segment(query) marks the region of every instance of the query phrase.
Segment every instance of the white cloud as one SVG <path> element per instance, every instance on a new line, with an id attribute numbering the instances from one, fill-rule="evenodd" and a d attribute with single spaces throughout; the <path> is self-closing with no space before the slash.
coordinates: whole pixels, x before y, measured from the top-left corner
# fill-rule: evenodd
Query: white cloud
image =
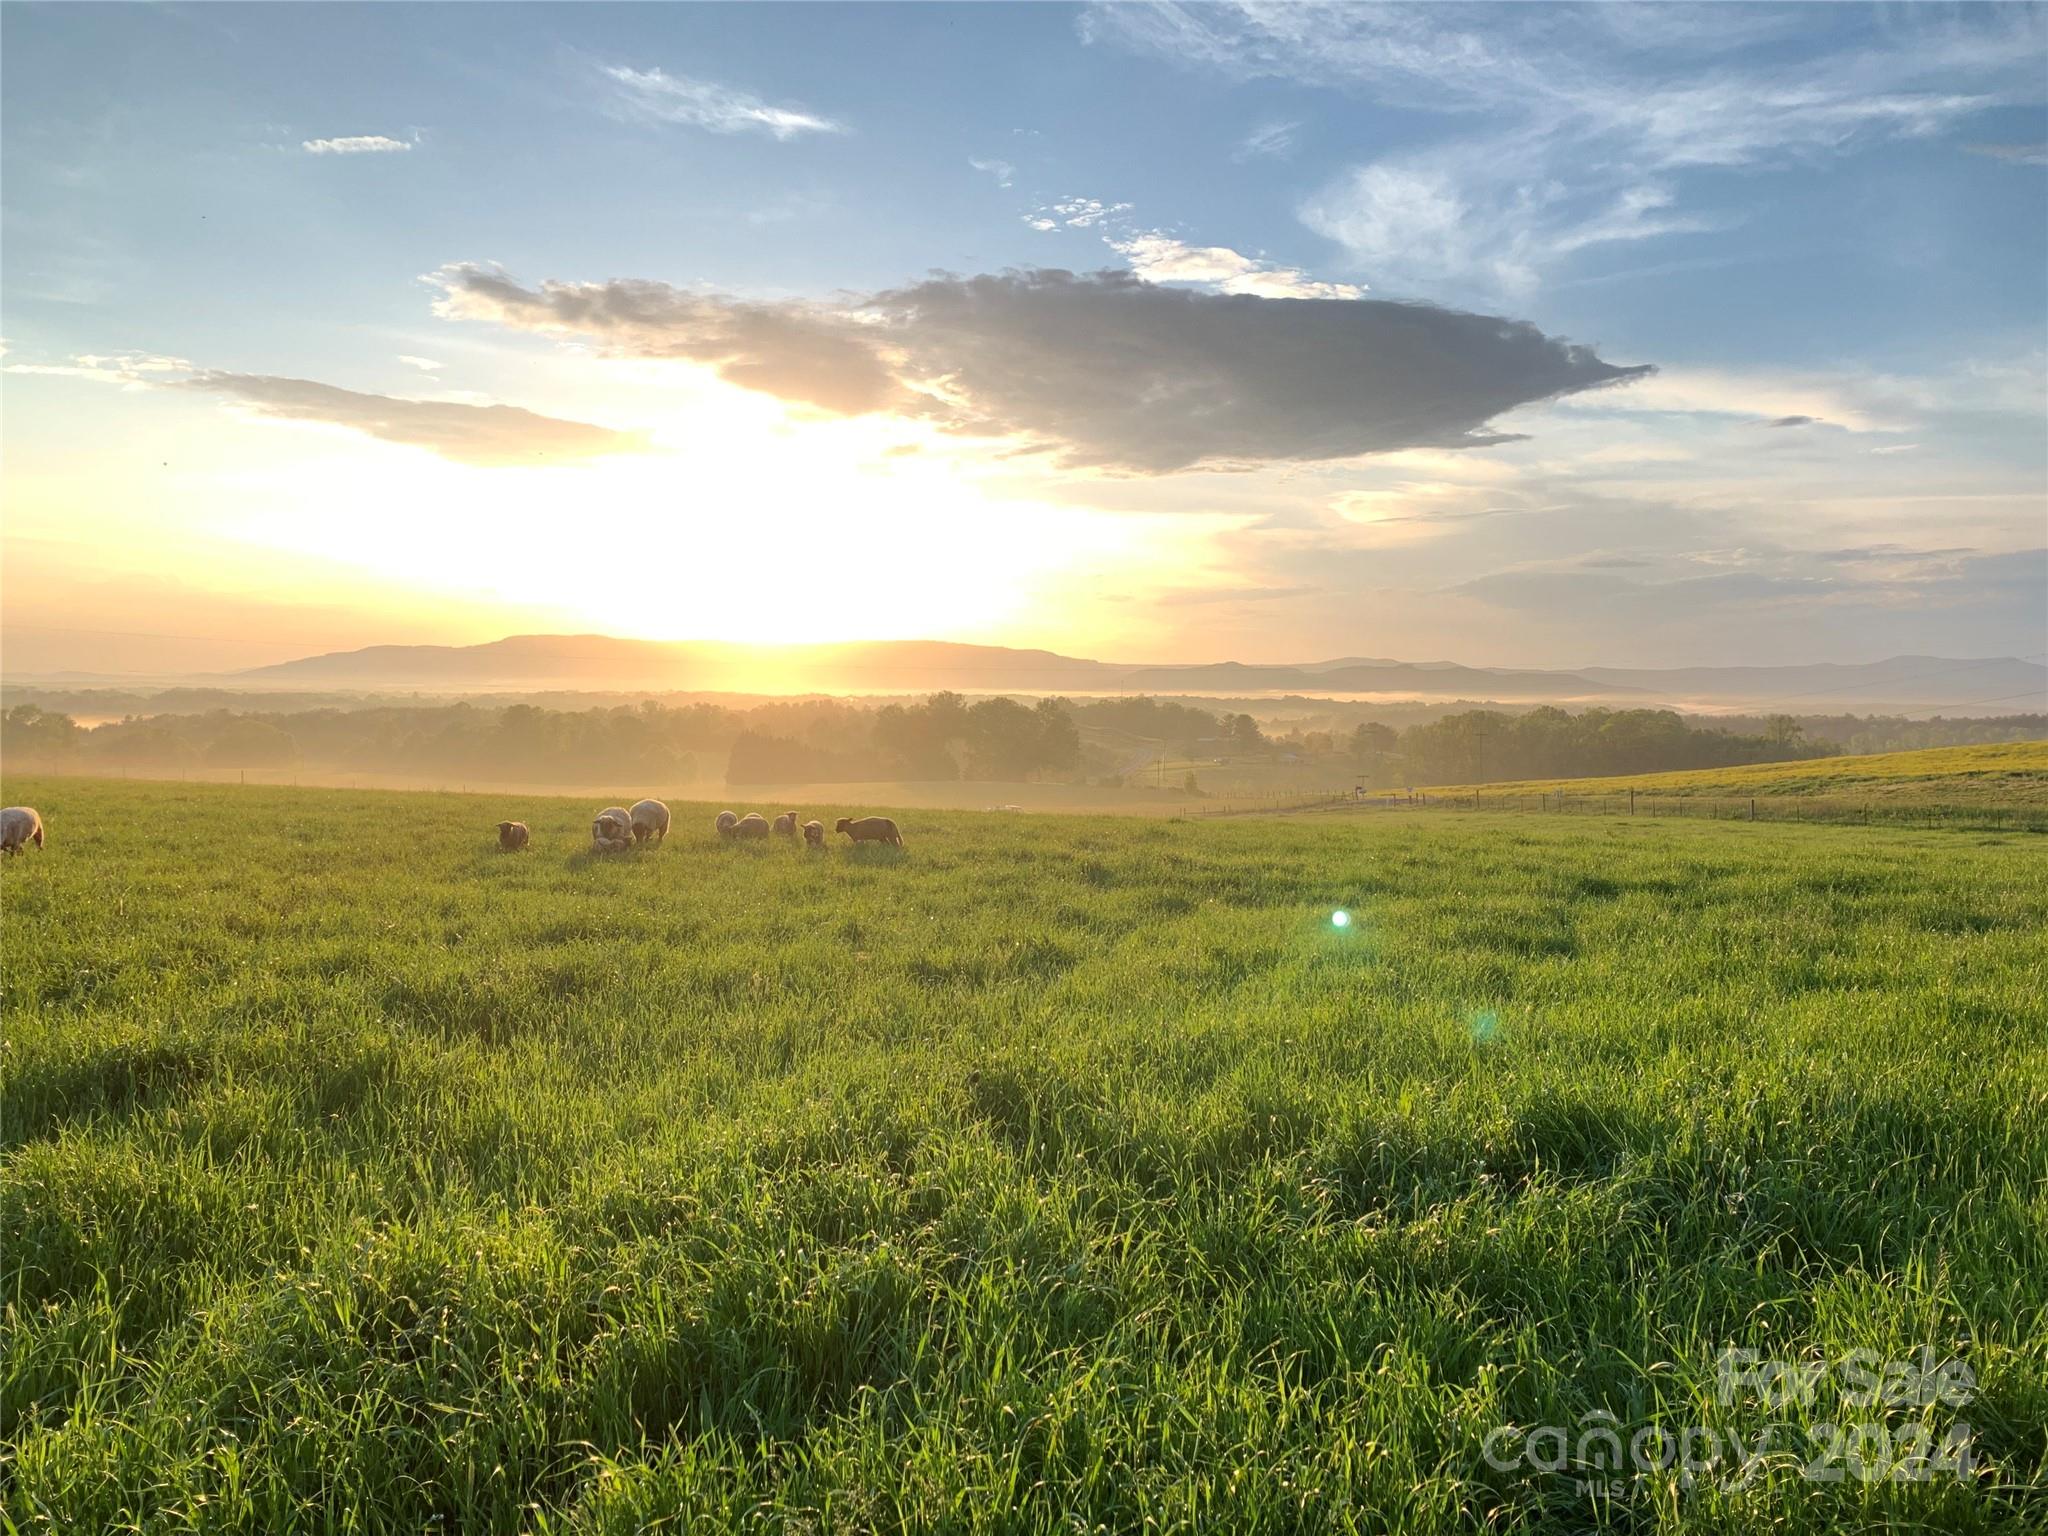
<path id="1" fill-rule="evenodd" d="M 1092 228 L 1131 210 L 1133 205 L 1127 202 L 1108 204 L 1097 198 L 1071 197 L 1038 210 L 1035 218 L 1029 220 L 1034 228 L 1046 229 L 1061 225 L 1071 228 Z"/>
<path id="2" fill-rule="evenodd" d="M 305 152 L 318 155 L 336 154 L 340 155 L 407 152 L 413 148 L 412 143 L 382 135 L 321 138 L 303 141 L 301 147 Z"/>
<path id="3" fill-rule="evenodd" d="M 438 361 L 423 357 L 401 354 L 397 356 L 397 361 L 426 372 L 431 372 L 440 370 L 444 365 Z"/>
<path id="4" fill-rule="evenodd" d="M 997 159 L 987 159 L 970 157 L 968 161 L 970 168 L 993 176 L 998 186 L 1008 188 L 1013 185 L 1014 175 L 1014 168 L 1010 163 Z"/>
<path id="5" fill-rule="evenodd" d="M 643 71 L 624 66 L 605 66 L 601 72 L 617 86 L 617 104 L 633 115 L 654 121 L 687 125 L 722 134 L 762 132 L 782 141 L 807 133 L 839 134 L 848 131 L 845 125 L 794 106 L 776 106 L 746 92 L 701 79 L 667 73 L 658 68 Z"/>
<path id="6" fill-rule="evenodd" d="M 1300 269 L 1244 255 L 1225 246 L 1195 247 L 1155 230 L 1123 239 L 1106 237 L 1108 244 L 1127 259 L 1134 274 L 1148 283 L 1197 283 L 1227 294 L 1246 294 L 1268 298 L 1329 299 L 1358 299 L 1367 291 L 1360 285 L 1318 281 Z"/>

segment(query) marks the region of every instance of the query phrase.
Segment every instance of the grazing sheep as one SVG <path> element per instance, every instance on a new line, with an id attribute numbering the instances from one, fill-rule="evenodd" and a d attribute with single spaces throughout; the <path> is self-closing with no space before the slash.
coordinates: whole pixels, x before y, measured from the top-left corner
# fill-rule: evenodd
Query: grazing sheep
<path id="1" fill-rule="evenodd" d="M 825 830 L 821 822 L 815 820 L 805 821 L 802 827 L 802 833 L 805 844 L 812 849 L 822 849 L 825 844 Z"/>
<path id="2" fill-rule="evenodd" d="M 796 812 L 786 812 L 777 816 L 772 823 L 772 829 L 775 834 L 792 838 L 797 835 L 798 823 Z"/>
<path id="3" fill-rule="evenodd" d="M 630 844 L 632 839 L 631 817 L 624 808 L 612 807 L 604 810 L 594 819 L 592 827 L 593 842 L 597 851 L 612 852 Z"/>
<path id="4" fill-rule="evenodd" d="M 770 833 L 770 823 L 758 813 L 750 813 L 738 821 L 734 829 L 734 835 L 741 839 L 765 839 Z"/>
<path id="5" fill-rule="evenodd" d="M 633 837 L 636 842 L 645 842 L 650 836 L 658 845 L 663 841 L 670 824 L 670 811 L 663 802 L 651 798 L 638 801 L 630 809 L 630 824 Z"/>
<path id="6" fill-rule="evenodd" d="M 731 840 L 734 836 L 739 819 L 736 813 L 729 810 L 719 813 L 715 820 L 715 830 L 722 839 Z"/>
<path id="7" fill-rule="evenodd" d="M 31 807 L 19 806 L 0 810 L 0 851 L 9 856 L 21 852 L 28 843 L 32 841 L 39 851 L 45 844 L 45 831 L 39 813 Z"/>
<path id="8" fill-rule="evenodd" d="M 891 818 L 874 816 L 855 819 L 842 817 L 838 819 L 834 830 L 849 835 L 855 845 L 865 842 L 877 842 L 901 848 L 903 844 L 899 830 Z"/>
<path id="9" fill-rule="evenodd" d="M 525 823 L 518 821 L 502 821 L 497 824 L 499 836 L 499 845 L 502 851 L 520 851 L 528 846 L 530 839 L 530 831 Z"/>

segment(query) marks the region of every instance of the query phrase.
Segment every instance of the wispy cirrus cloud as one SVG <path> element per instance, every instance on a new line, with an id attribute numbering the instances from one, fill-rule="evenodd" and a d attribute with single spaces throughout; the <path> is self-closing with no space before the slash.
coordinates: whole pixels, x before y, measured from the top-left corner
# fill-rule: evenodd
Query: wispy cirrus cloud
<path id="1" fill-rule="evenodd" d="M 304 152 L 317 155 L 383 154 L 409 152 L 414 146 L 412 142 L 381 135 L 361 135 L 356 136 L 309 139 L 302 142 L 301 147 Z"/>
<path id="2" fill-rule="evenodd" d="M 968 164 L 971 169 L 990 175 L 999 187 L 1009 188 L 1014 184 L 1015 167 L 1005 160 L 969 157 Z"/>
<path id="3" fill-rule="evenodd" d="M 669 73 L 659 68 L 642 70 L 623 65 L 601 66 L 601 74 L 613 84 L 613 105 L 625 114 L 651 121 L 684 125 L 719 134 L 764 133 L 780 141 L 806 134 L 841 134 L 850 131 L 844 124 L 794 105 L 776 105 L 745 91 L 703 79 Z"/>
<path id="4" fill-rule="evenodd" d="M 21 375 L 75 378 L 115 384 L 132 389 L 144 389 L 192 371 L 193 365 L 183 358 L 134 351 L 109 354 L 80 354 L 61 362 L 20 361 L 5 363 L 4 372 Z"/>
<path id="5" fill-rule="evenodd" d="M 1200 467 L 1337 459 L 1420 447 L 1467 448 L 1514 440 L 1492 420 L 1515 407 L 1638 378 L 1650 370 L 1616 366 L 1523 322 L 1414 305 L 1350 298 L 1199 293 L 1143 281 L 1132 273 L 1034 270 L 971 277 L 939 276 L 907 287 L 834 302 L 755 300 L 643 281 L 519 283 L 497 270 L 458 264 L 435 274 L 443 316 L 587 338 L 616 355 L 684 360 L 711 368 L 729 382 L 837 414 L 888 413 L 928 422 L 953 435 L 1012 439 L 1069 465 L 1156 474 Z"/>
<path id="6" fill-rule="evenodd" d="M 1968 152 L 2016 164 L 2032 166 L 2048 166 L 2048 142 L 2029 143 L 1973 143 L 1962 146 Z"/>
<path id="7" fill-rule="evenodd" d="M 1526 293 L 1571 256 L 1594 247 L 1712 231 L 1723 223 L 1685 208 L 1686 179 L 1699 169 L 1780 166 L 1892 140 L 1937 136 L 1993 104 L 2039 97 L 2044 13 L 2023 6 L 1901 17 L 1883 41 L 1841 46 L 1825 26 L 1790 13 L 1755 17 L 1733 8 L 1499 8 L 1275 5 L 1243 0 L 1234 5 L 1116 4 L 1084 13 L 1087 39 L 1153 53 L 1242 80 L 1277 78 L 1370 92 L 1377 101 L 1483 125 L 1433 145 L 1378 157 L 1344 172 L 1302 205 L 1304 222 L 1344 245 L 1374 285 L 1430 292 Z M 1746 53 L 1760 26 L 1786 48 L 1762 64 Z"/>
<path id="8" fill-rule="evenodd" d="M 1301 124 L 1291 121 L 1272 121 L 1260 125 L 1248 133 L 1233 152 L 1232 159 L 1239 162 L 1260 158 L 1283 159 L 1293 153 Z"/>

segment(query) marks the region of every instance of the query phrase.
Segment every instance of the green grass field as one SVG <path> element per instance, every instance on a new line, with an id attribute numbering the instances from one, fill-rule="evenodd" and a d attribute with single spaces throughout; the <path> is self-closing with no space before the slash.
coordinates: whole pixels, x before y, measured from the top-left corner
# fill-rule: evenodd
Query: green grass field
<path id="1" fill-rule="evenodd" d="M 2027 808 L 2048 807 L 2048 740 L 1932 749 L 1714 769 L 1596 778 L 1535 780 L 1445 787 L 1431 792 L 1468 794 L 1476 787 L 1489 795 L 1612 794 L 1629 790 L 1668 796 L 1853 796 L 1889 804 L 1929 803 Z"/>
<path id="2" fill-rule="evenodd" d="M 2048 1520 L 2048 863 L 2027 836 L 1475 814 L 1173 821 L 905 812 L 905 851 L 720 845 L 694 805 L 659 852 L 594 860 L 582 851 L 597 802 L 11 778 L 5 798 L 43 810 L 51 844 L 4 865 L 3 1506 L 8 1531 L 1571 1532 L 2039 1531 Z M 1973 1373 L 1960 1401 L 1851 1403 L 1840 1362 L 1907 1360 L 1922 1348 Z M 1803 1402 L 1720 1385 L 1728 1347 L 1827 1370 Z M 1613 1482 L 1599 1417 L 1627 1439 L 1660 1429 L 1683 1447 L 1677 1464 Z M 534 851 L 497 854 L 491 823 L 523 814 Z M 1923 1435 L 1950 1450 L 1913 1477 Z"/>

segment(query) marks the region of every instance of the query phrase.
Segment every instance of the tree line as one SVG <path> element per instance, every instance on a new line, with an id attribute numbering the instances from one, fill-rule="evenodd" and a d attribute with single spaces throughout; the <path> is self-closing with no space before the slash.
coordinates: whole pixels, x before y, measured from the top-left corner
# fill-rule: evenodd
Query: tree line
<path id="1" fill-rule="evenodd" d="M 1770 716 L 1755 735 L 1690 725 L 1672 710 L 1590 708 L 1576 714 L 1547 705 L 1516 716 L 1482 709 L 1455 715 L 1401 732 L 1395 747 L 1401 779 L 1407 784 L 1504 782 L 1522 779 L 1588 777 L 1721 767 L 1841 755 L 1840 745 L 1807 740 L 1798 721 L 1790 715 Z"/>
<path id="2" fill-rule="evenodd" d="M 521 702 L 138 714 L 88 727 L 34 703 L 17 704 L 0 715 L 0 750 L 9 765 L 81 772 L 170 772 L 244 769 L 399 774 L 480 782 L 677 783 L 723 778 L 734 785 L 948 779 L 1010 780 L 1091 778 L 1108 783 L 1150 761 L 1299 764 L 1377 787 L 1575 777 L 1729 766 L 1829 756 L 1843 752 L 2048 736 L 2048 717 L 1919 722 L 1817 716 L 1822 730 L 1788 714 L 1701 724 L 1664 710 L 1465 710 L 1400 730 L 1369 720 L 1351 729 L 1270 730 L 1248 713 L 1147 696 L 1033 701 L 943 693 L 883 705 L 832 699 L 783 700 L 738 707 L 702 702 L 557 709 Z"/>
<path id="3" fill-rule="evenodd" d="M 724 774 L 734 784 L 948 778 L 1023 779 L 1081 769 L 1081 735 L 1066 700 L 1046 699 L 1029 706 L 1004 697 L 969 703 L 959 694 L 941 693 L 916 703 L 867 708 L 835 700 L 780 701 L 744 709 L 701 703 L 555 711 L 528 704 L 415 706 L 263 712 L 217 709 L 195 714 L 140 715 L 88 727 L 34 704 L 18 704 L 0 716 L 0 750 L 9 764 L 70 771 L 308 770 L 454 776 L 474 781 L 676 783 Z"/>

